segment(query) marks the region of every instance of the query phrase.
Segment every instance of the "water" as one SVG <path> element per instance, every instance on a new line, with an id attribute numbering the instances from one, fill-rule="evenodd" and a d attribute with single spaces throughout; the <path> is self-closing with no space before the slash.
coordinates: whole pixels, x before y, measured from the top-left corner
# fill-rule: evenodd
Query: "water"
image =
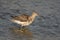
<path id="1" fill-rule="evenodd" d="M 0 0 L 0 40 L 60 40 L 60 0 Z M 41 15 L 39 16 L 43 16 L 41 17 L 36 17 L 36 18 L 32 24 L 27 27 L 26 28 L 24 32 L 20 32 L 22 31 L 18 30 L 18 27 L 20 27 L 20 25 L 14 23 L 8 20 L 11 19 L 11 16 L 19 15 L 23 13 L 25 13 L 29 15 L 32 15 L 30 14 L 34 11 L 35 11 Z"/>

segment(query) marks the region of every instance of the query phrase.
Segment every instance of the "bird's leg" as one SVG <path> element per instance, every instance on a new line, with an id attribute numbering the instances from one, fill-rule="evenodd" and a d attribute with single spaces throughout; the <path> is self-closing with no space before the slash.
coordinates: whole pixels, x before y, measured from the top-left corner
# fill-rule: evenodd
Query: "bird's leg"
<path id="1" fill-rule="evenodd" d="M 25 28 L 25 26 L 22 26 L 21 29 L 22 32 Z"/>
<path id="2" fill-rule="evenodd" d="M 20 31 L 22 28 L 21 24 L 18 28 Z"/>
<path id="3" fill-rule="evenodd" d="M 19 29 L 22 33 L 24 29 L 23 30 L 23 26 L 19 27 Z"/>
<path id="4" fill-rule="evenodd" d="M 22 26 L 22 29 L 26 28 L 24 27 L 26 26 Z"/>
<path id="5" fill-rule="evenodd" d="M 23 26 L 21 26 L 20 25 L 19 30 L 22 30 L 23 28 Z"/>
<path id="6" fill-rule="evenodd" d="M 21 28 L 22 27 L 19 27 L 19 31 Z"/>

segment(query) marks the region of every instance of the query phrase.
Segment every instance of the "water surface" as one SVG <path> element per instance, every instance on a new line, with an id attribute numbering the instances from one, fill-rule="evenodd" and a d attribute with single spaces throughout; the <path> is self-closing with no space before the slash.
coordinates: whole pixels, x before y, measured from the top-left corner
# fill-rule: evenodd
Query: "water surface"
<path id="1" fill-rule="evenodd" d="M 0 0 L 0 40 L 60 40 L 60 0 Z M 35 11 L 41 15 L 42 16 L 44 17 L 36 17 L 35 21 L 29 26 L 27 28 L 25 31 L 24 33 L 23 31 L 23 33 L 18 30 L 19 31 L 15 31 L 17 30 L 20 25 L 17 24 L 10 21 L 8 20 L 11 19 L 11 16 L 19 15 L 23 13 L 25 13 L 29 15 L 32 15 L 30 14 L 34 11 Z M 13 29 L 15 30 L 13 32 L 12 28 Z M 16 30 L 14 29 L 15 27 L 16 29 Z M 10 29 L 11 27 L 12 29 Z"/>

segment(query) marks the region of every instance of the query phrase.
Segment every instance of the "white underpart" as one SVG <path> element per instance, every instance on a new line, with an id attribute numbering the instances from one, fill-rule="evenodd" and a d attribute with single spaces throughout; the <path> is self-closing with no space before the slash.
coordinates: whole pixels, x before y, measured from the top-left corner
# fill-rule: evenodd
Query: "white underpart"
<path id="1" fill-rule="evenodd" d="M 22 26 L 27 26 L 33 22 L 29 22 L 27 21 L 28 22 L 23 22 L 16 20 L 12 20 L 13 22 L 21 25 Z"/>

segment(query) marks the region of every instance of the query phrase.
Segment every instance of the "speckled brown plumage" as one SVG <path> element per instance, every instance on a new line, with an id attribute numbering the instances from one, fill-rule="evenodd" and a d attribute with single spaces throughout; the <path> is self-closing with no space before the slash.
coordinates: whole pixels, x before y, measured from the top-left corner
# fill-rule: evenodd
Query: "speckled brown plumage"
<path id="1" fill-rule="evenodd" d="M 31 24 L 34 20 L 37 15 L 38 17 L 38 14 L 34 12 L 33 12 L 31 16 L 30 16 L 26 14 L 22 14 L 19 16 L 13 16 L 11 21 L 21 25 L 23 26 L 27 26 Z"/>
<path id="2" fill-rule="evenodd" d="M 25 21 L 29 20 L 29 18 L 30 16 L 26 14 L 23 14 L 19 16 L 13 16 L 13 19 L 21 21 L 21 22 L 25 22 Z"/>

